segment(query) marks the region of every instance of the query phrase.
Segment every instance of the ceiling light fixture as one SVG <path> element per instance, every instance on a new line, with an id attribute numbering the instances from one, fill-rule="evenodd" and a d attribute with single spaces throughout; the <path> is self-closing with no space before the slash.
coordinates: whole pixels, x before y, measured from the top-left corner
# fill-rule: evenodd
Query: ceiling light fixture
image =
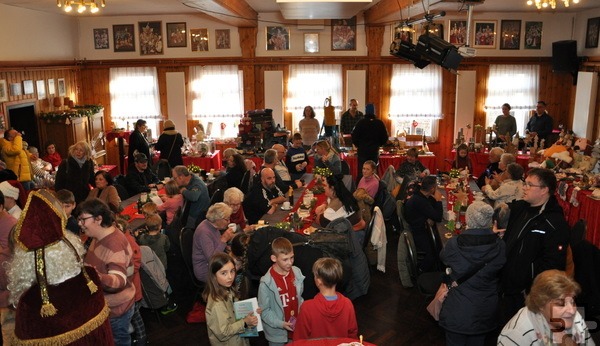
<path id="1" fill-rule="evenodd" d="M 76 7 L 78 13 L 85 13 L 88 8 L 89 8 L 90 13 L 94 14 L 99 12 L 99 7 L 103 8 L 107 5 L 105 0 L 95 0 L 91 1 L 81 0 L 57 0 L 57 7 L 64 7 L 64 12 L 70 12 Z"/>
<path id="2" fill-rule="evenodd" d="M 539 10 L 548 8 L 549 7 L 552 9 L 556 9 L 557 0 L 527 0 L 527 5 L 531 6 L 535 4 L 535 5 Z M 568 8 L 570 4 L 570 0 L 560 0 L 558 1 L 562 1 L 565 7 Z M 574 4 L 578 4 L 580 0 L 572 0 L 573 5 Z"/>

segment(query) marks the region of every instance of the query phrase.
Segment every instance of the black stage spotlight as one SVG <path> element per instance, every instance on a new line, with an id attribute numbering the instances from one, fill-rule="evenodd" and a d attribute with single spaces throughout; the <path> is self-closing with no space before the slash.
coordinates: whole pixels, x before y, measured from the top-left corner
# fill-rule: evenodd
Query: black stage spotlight
<path id="1" fill-rule="evenodd" d="M 415 52 L 415 45 L 408 41 L 397 38 L 397 39 L 392 42 L 390 48 L 390 54 L 395 56 L 409 61 L 413 63 L 416 68 L 422 69 L 431 63 L 429 61 L 422 58 L 421 55 Z"/>
<path id="2" fill-rule="evenodd" d="M 428 59 L 437 64 L 449 70 L 456 70 L 463 58 L 458 52 L 457 48 L 453 45 L 436 36 L 430 35 L 426 33 L 420 36 L 415 49 L 416 53 L 420 54 L 423 58 Z"/>

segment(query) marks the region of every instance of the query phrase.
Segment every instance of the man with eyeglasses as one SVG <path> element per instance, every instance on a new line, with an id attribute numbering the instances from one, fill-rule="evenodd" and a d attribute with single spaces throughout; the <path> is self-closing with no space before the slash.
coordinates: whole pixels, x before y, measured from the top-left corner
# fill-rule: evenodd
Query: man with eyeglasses
<path id="1" fill-rule="evenodd" d="M 540 168 L 534 168 L 529 171 L 525 180 L 523 200 L 510 203 L 510 218 L 503 238 L 506 243 L 506 254 L 507 260 L 501 278 L 502 301 L 504 322 L 508 321 L 524 304 L 524 296 L 528 293 L 534 278 L 541 272 L 551 269 L 565 270 L 568 239 L 570 229 L 565 219 L 562 209 L 555 196 L 557 184 L 555 175 L 551 170 Z"/>

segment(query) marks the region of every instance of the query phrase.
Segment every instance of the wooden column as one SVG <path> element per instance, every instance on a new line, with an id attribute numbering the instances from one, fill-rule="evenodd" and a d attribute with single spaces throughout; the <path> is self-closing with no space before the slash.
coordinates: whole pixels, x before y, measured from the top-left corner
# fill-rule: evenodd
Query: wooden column
<path id="1" fill-rule="evenodd" d="M 256 109 L 255 84 L 255 68 L 254 63 L 242 65 L 244 96 L 244 110 Z M 255 53 L 257 44 L 257 35 L 258 29 L 255 27 L 239 27 L 238 31 L 240 38 L 240 45 L 242 53 L 242 59 L 245 61 L 253 61 L 255 57 Z"/>

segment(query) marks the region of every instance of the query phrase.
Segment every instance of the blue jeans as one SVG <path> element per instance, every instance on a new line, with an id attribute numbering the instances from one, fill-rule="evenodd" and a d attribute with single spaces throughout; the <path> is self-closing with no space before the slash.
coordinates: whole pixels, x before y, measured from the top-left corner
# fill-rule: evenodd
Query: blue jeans
<path id="1" fill-rule="evenodd" d="M 116 317 L 110 318 L 110 323 L 113 335 L 113 338 L 116 346 L 131 346 L 131 338 L 129 330 L 131 319 L 135 309 L 133 304 L 132 307 L 120 316 Z"/>

